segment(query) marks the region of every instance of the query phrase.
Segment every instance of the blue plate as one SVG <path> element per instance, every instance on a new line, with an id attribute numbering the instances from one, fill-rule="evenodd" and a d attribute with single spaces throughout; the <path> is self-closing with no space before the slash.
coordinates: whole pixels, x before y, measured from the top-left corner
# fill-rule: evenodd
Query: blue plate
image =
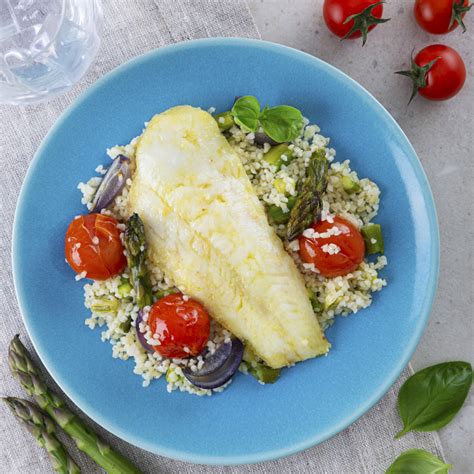
<path id="1" fill-rule="evenodd" d="M 390 115 L 367 91 L 337 69 L 307 54 L 271 43 L 239 39 L 208 39 L 178 44 L 154 51 L 123 65 L 97 82 L 68 109 L 44 140 L 27 174 L 17 208 L 13 244 L 14 275 L 18 299 L 28 332 L 46 368 L 74 403 L 106 429 L 135 445 L 164 456 L 197 463 L 236 464 L 268 460 L 295 453 L 330 438 L 360 417 L 385 394 L 408 362 L 426 325 L 436 286 L 439 260 L 439 241 L 436 214 L 428 182 L 411 144 Z M 111 346 L 101 342 L 99 333 L 84 326 L 87 313 L 83 305 L 82 284 L 74 281 L 73 273 L 64 260 L 63 244 L 66 228 L 73 216 L 84 212 L 76 184 L 89 178 L 98 164 L 108 164 L 104 149 L 118 143 L 122 145 L 141 132 L 144 122 L 155 114 L 180 103 L 226 111 L 237 95 L 254 94 L 263 104 L 292 104 L 320 128 L 337 151 L 337 160 L 350 159 L 355 170 L 377 182 L 382 191 L 381 209 L 376 221 L 383 225 L 389 266 L 382 273 L 389 283 L 369 308 L 347 318 L 339 318 L 327 335 L 333 346 L 329 356 L 305 362 L 285 371 L 277 384 L 262 386 L 251 377 L 238 376 L 224 393 L 202 398 L 183 393 L 167 394 L 163 379 L 144 389 L 141 378 L 132 373 L 133 364 L 111 358 Z"/>

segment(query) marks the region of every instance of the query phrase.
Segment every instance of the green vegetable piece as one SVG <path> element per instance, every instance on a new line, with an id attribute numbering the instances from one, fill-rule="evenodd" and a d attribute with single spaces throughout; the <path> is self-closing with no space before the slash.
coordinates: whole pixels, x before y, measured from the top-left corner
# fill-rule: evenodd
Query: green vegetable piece
<path id="1" fill-rule="evenodd" d="M 165 378 L 168 383 L 171 383 L 176 382 L 182 380 L 186 380 L 182 374 L 178 373 L 177 372 L 175 367 L 169 367 L 166 373 Z"/>
<path id="2" fill-rule="evenodd" d="M 118 292 L 121 298 L 126 298 L 130 296 L 130 293 L 132 289 L 132 287 L 128 281 L 126 283 L 122 283 L 122 284 L 118 286 Z"/>
<path id="3" fill-rule="evenodd" d="M 172 382 L 171 377 L 174 372 L 174 368 L 169 367 L 167 370 L 165 377 L 166 381 L 169 383 L 171 383 Z"/>
<path id="4" fill-rule="evenodd" d="M 292 141 L 300 135 L 304 124 L 301 112 L 296 108 L 286 105 L 281 105 L 275 107 L 265 108 L 260 115 L 260 123 L 265 133 L 275 141 L 280 143 Z"/>
<path id="5" fill-rule="evenodd" d="M 313 310 L 316 313 L 320 313 L 323 311 L 323 307 L 322 303 L 318 300 L 315 293 L 312 289 L 308 288 L 307 289 L 308 297 L 309 297 Z"/>
<path id="6" fill-rule="evenodd" d="M 158 290 L 154 293 L 153 297 L 154 295 L 155 300 L 158 300 L 164 297 L 177 292 L 178 291 L 170 290 Z"/>
<path id="7" fill-rule="evenodd" d="M 273 180 L 273 186 L 279 193 L 284 194 L 286 193 L 286 184 L 284 180 L 280 178 L 277 178 Z"/>
<path id="8" fill-rule="evenodd" d="M 134 213 L 128 220 L 126 225 L 126 229 L 124 233 L 124 243 L 127 254 L 127 262 L 129 270 L 130 280 L 136 294 L 136 302 L 139 307 L 142 308 L 153 303 L 152 298 L 152 293 L 146 263 L 146 259 L 147 243 L 146 243 L 144 226 L 138 214 Z"/>
<path id="9" fill-rule="evenodd" d="M 283 164 L 289 164 L 289 163 L 293 157 L 293 154 L 289 148 L 288 144 L 284 143 L 272 147 L 264 156 L 263 159 L 276 168 L 276 172 L 280 169 Z M 287 158 L 287 162 L 283 160 L 283 154 Z"/>
<path id="10" fill-rule="evenodd" d="M 243 96 L 236 100 L 232 108 L 231 113 L 234 119 L 234 122 L 246 132 L 256 132 L 259 126 L 260 104 L 256 98 L 252 96 Z"/>
<path id="11" fill-rule="evenodd" d="M 234 120 L 230 111 L 226 111 L 226 112 L 221 113 L 214 116 L 214 117 L 217 122 L 219 129 L 223 132 L 229 130 L 234 124 Z"/>
<path id="12" fill-rule="evenodd" d="M 338 304 L 342 301 L 343 297 L 342 296 L 330 295 L 328 294 L 325 298 L 323 308 L 324 306 L 324 310 L 327 310 L 336 308 Z"/>
<path id="13" fill-rule="evenodd" d="M 250 374 L 255 378 L 260 381 L 264 383 L 274 383 L 278 378 L 280 374 L 280 369 L 274 369 L 269 367 L 262 362 L 248 346 L 245 346 L 243 358 Z"/>
<path id="14" fill-rule="evenodd" d="M 268 208 L 268 214 L 274 223 L 278 225 L 281 224 L 286 224 L 288 221 L 290 216 L 290 212 L 294 205 L 296 201 L 296 197 L 290 196 L 287 203 L 288 211 L 283 211 L 280 206 L 272 205 Z"/>
<path id="15" fill-rule="evenodd" d="M 115 451 L 90 428 L 75 414 L 68 409 L 64 401 L 48 388 L 43 379 L 40 372 L 16 334 L 9 346 L 8 359 L 11 372 L 19 381 L 26 393 L 32 397 L 41 409 L 45 411 L 74 442 L 76 446 L 93 460 L 109 474 L 141 474 L 140 470 L 124 457 Z"/>
<path id="16" fill-rule="evenodd" d="M 47 451 L 50 458 L 53 469 L 57 472 L 65 474 L 80 474 L 80 469 L 68 454 L 65 448 L 57 437 L 57 433 L 56 426 L 48 415 L 35 404 L 27 400 L 11 397 L 7 397 L 3 399 L 17 419 L 21 422 L 36 439 L 38 444 Z"/>
<path id="17" fill-rule="evenodd" d="M 292 240 L 300 234 L 311 225 L 314 220 L 318 218 L 321 210 L 321 197 L 325 190 L 327 185 L 327 181 L 328 163 L 325 154 L 325 148 L 320 148 L 312 156 L 306 171 L 306 176 L 302 184 L 295 204 L 291 211 L 287 227 L 287 239 Z"/>
<path id="18" fill-rule="evenodd" d="M 290 196 L 288 197 L 287 206 L 290 211 L 294 206 L 295 205 L 297 200 L 297 196 Z"/>
<path id="19" fill-rule="evenodd" d="M 127 321 L 122 322 L 119 327 L 124 333 L 128 333 L 130 331 L 132 322 L 131 317 L 129 317 L 125 320 Z"/>
<path id="20" fill-rule="evenodd" d="M 347 176 L 343 176 L 342 178 L 342 182 L 343 188 L 346 193 L 351 194 L 359 192 L 361 189 L 360 185 L 349 177 Z"/>
<path id="21" fill-rule="evenodd" d="M 451 421 L 461 408 L 467 396 L 471 386 L 473 377 L 471 364 L 461 361 L 447 362 L 428 367 L 412 375 L 402 386 L 398 395 L 398 408 L 404 427 L 394 438 L 399 438 L 410 431 L 435 431 L 445 426 Z"/>
<path id="22" fill-rule="evenodd" d="M 272 384 L 276 382 L 280 375 L 280 369 L 274 369 L 267 366 L 261 363 L 257 364 L 257 365 L 249 367 L 249 373 L 258 380 L 263 383 L 267 384 Z"/>
<path id="23" fill-rule="evenodd" d="M 384 241 L 382 232 L 380 224 L 370 224 L 361 228 L 361 232 L 365 242 L 366 249 L 366 253 L 369 254 L 384 253 Z"/>
<path id="24" fill-rule="evenodd" d="M 279 206 L 273 205 L 268 208 L 268 213 L 271 219 L 274 223 L 278 225 L 287 223 L 289 219 L 290 213 L 289 211 L 286 212 L 282 210 Z"/>
<path id="25" fill-rule="evenodd" d="M 447 474 L 452 465 L 443 463 L 441 460 L 429 452 L 422 449 L 411 449 L 404 452 L 399 456 L 396 459 L 387 470 L 385 474 Z"/>
<path id="26" fill-rule="evenodd" d="M 107 313 L 115 314 L 118 309 L 119 303 L 117 299 L 113 297 L 103 297 L 101 298 L 96 298 L 92 304 L 90 308 L 94 313 L 103 314 L 109 314 Z"/>

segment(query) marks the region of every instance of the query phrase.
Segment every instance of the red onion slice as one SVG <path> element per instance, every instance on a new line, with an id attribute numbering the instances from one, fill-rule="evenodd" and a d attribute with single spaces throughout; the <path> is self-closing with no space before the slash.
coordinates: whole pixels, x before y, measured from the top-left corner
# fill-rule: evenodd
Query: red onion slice
<path id="1" fill-rule="evenodd" d="M 254 140 L 258 145 L 262 145 L 266 143 L 270 144 L 272 146 L 277 145 L 280 143 L 274 140 L 265 133 L 263 132 L 255 132 L 255 136 Z"/>
<path id="2" fill-rule="evenodd" d="M 135 327 L 138 341 L 139 341 L 143 348 L 147 351 L 151 353 L 155 352 L 154 348 L 149 344 L 148 343 L 145 337 L 145 335 L 140 329 L 140 325 L 143 321 L 143 311 L 140 309 L 138 313 L 137 317 L 135 321 Z"/>
<path id="3" fill-rule="evenodd" d="M 91 212 L 98 212 L 107 207 L 122 190 L 131 174 L 130 169 L 130 162 L 129 158 L 123 155 L 118 155 L 108 169 L 101 182 L 95 194 L 92 207 Z"/>
<path id="4" fill-rule="evenodd" d="M 230 341 L 223 344 L 218 348 L 214 354 L 205 359 L 203 367 L 195 372 L 188 368 L 183 369 L 183 374 L 187 380 L 197 387 L 205 389 L 214 389 L 223 385 L 229 381 L 238 369 L 243 357 L 244 347 L 241 341 L 233 337 Z"/>

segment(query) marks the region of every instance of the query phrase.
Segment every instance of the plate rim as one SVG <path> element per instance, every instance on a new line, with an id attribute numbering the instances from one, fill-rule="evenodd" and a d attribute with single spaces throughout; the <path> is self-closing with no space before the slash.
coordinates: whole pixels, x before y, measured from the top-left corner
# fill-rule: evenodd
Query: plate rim
<path id="1" fill-rule="evenodd" d="M 156 48 L 133 58 L 109 71 L 76 97 L 73 101 L 60 115 L 42 140 L 29 165 L 18 196 L 14 217 L 12 236 L 12 270 L 16 297 L 22 318 L 33 347 L 45 368 L 66 396 L 89 418 L 114 435 L 137 447 L 162 456 L 181 461 L 199 464 L 216 465 L 234 465 L 251 464 L 273 460 L 292 455 L 315 446 L 333 437 L 355 422 L 369 410 L 385 395 L 407 365 L 416 349 L 428 323 L 438 284 L 440 257 L 440 240 L 438 220 L 435 203 L 428 179 L 416 151 L 401 127 L 383 105 L 364 87 L 341 70 L 318 58 L 302 51 L 273 42 L 254 39 L 217 37 L 184 41 Z M 377 109 L 406 141 L 410 154 L 406 156 L 414 172 L 426 205 L 428 221 L 433 237 L 430 246 L 431 258 L 427 288 L 417 324 L 411 338 L 398 362 L 387 375 L 383 384 L 363 404 L 359 404 L 352 414 L 332 428 L 301 441 L 282 448 L 266 450 L 253 454 L 222 456 L 198 454 L 192 454 L 176 449 L 165 448 L 152 442 L 137 438 L 125 429 L 114 426 L 98 412 L 89 407 L 85 408 L 85 403 L 51 367 L 47 351 L 36 338 L 35 332 L 29 325 L 29 317 L 23 303 L 24 290 L 21 281 L 19 259 L 19 222 L 25 208 L 29 185 L 45 148 L 64 122 L 82 102 L 110 80 L 128 69 L 148 60 L 185 49 L 213 46 L 228 46 L 256 47 L 260 49 L 275 52 L 283 52 L 291 56 L 318 63 L 323 68 L 339 75 L 354 90 L 366 95 L 373 108 Z"/>

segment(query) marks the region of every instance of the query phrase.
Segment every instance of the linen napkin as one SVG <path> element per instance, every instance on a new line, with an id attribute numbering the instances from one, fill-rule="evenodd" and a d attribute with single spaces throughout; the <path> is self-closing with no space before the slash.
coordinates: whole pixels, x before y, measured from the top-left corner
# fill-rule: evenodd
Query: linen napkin
<path id="1" fill-rule="evenodd" d="M 21 333 L 28 348 L 32 349 L 19 313 L 14 291 L 10 261 L 11 234 L 14 211 L 19 190 L 29 164 L 40 142 L 62 111 L 86 88 L 107 72 L 131 58 L 152 49 L 174 42 L 205 37 L 226 36 L 260 38 L 245 0 L 104 0 L 105 20 L 101 48 L 94 65 L 82 81 L 66 94 L 44 104 L 25 107 L 0 106 L 0 262 L 0 378 L 1 382 L 0 395 L 25 396 L 17 382 L 11 376 L 8 369 L 6 348 L 14 334 Z M 437 433 L 416 434 L 412 432 L 396 442 L 392 437 L 401 427 L 396 408 L 396 397 L 401 384 L 410 373 L 407 368 L 399 380 L 382 400 L 362 418 L 334 438 L 304 452 L 279 460 L 247 466 L 226 467 L 197 465 L 175 461 L 148 453 L 117 438 L 90 421 L 92 427 L 114 447 L 132 460 L 146 473 L 296 473 L 307 472 L 330 473 L 382 473 L 401 451 L 411 448 L 423 448 L 442 458 L 442 450 Z M 0 406 L 0 471 L 7 473 L 47 473 L 52 472 L 46 453 L 38 447 L 30 434 L 15 420 L 6 407 Z M 85 473 L 97 473 L 102 471 L 65 438 L 61 436 L 71 454 Z M 49 375 L 45 375 L 51 386 L 55 386 Z"/>

